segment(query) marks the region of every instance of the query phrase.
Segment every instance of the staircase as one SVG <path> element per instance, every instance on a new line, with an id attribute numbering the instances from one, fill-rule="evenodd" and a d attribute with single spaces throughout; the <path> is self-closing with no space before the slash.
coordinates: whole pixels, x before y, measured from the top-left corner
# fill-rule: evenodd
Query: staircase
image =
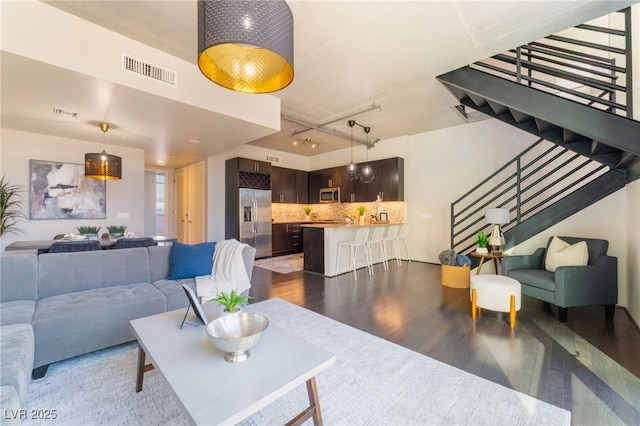
<path id="1" fill-rule="evenodd" d="M 504 227 L 507 248 L 522 242 L 623 187 L 640 176 L 640 122 L 633 120 L 631 60 L 631 18 L 629 9 L 618 12 L 623 19 L 610 19 L 622 23 L 618 29 L 584 24 L 571 29 L 569 35 L 554 35 L 436 77 L 456 98 L 461 106 L 474 109 L 539 137 L 535 144 L 451 204 L 451 248 L 461 253 L 467 253 L 475 248 L 475 236 L 480 230 L 489 231 L 484 223 L 484 208 L 509 207 L 511 222 Z M 586 33 L 606 36 L 609 44 L 593 43 L 593 36 L 580 38 Z"/>

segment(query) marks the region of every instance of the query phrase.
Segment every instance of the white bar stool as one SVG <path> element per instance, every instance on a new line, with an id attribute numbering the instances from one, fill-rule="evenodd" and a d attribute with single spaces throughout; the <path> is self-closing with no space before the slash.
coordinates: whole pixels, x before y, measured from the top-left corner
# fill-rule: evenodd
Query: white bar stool
<path id="1" fill-rule="evenodd" d="M 388 243 L 392 243 L 392 254 L 395 259 L 397 264 L 400 265 L 401 263 L 399 251 L 397 243 L 397 239 L 400 227 L 396 225 L 392 226 L 389 226 L 386 236 L 383 238 L 383 242 L 385 254 L 385 257 L 388 261 L 390 258 L 387 251 Z"/>
<path id="2" fill-rule="evenodd" d="M 336 276 L 338 275 L 338 265 L 340 257 L 340 249 L 344 246 L 349 247 L 350 253 L 349 270 L 354 272 L 355 281 L 357 280 L 356 265 L 356 253 L 358 248 L 361 247 L 364 249 L 365 261 L 367 267 L 370 275 L 372 275 L 373 271 L 371 259 L 371 256 L 368 245 L 369 228 L 360 228 L 356 234 L 355 240 L 342 242 L 338 243 L 338 248 L 336 256 L 336 268 L 335 266 Z"/>
<path id="3" fill-rule="evenodd" d="M 401 241 L 403 242 L 407 257 L 407 261 L 411 262 L 411 260 L 409 252 L 408 242 L 407 242 L 409 227 L 408 225 L 402 225 L 399 232 L 397 238 L 396 236 L 395 244 L 398 249 L 398 253 L 399 251 L 399 242 Z M 401 260 L 400 258 L 400 262 L 401 264 Z"/>
<path id="4" fill-rule="evenodd" d="M 385 270 L 388 270 L 388 266 L 387 262 L 384 237 L 385 226 L 377 226 L 374 230 L 371 238 L 367 240 L 367 244 L 369 252 L 371 263 L 373 266 L 372 250 L 372 246 L 377 245 L 378 247 L 379 256 L 378 260 L 382 263 Z"/>

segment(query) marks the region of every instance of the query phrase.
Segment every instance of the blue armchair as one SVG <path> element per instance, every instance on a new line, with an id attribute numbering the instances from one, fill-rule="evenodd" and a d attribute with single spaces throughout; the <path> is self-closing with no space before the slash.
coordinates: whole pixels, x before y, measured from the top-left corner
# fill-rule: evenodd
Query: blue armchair
<path id="1" fill-rule="evenodd" d="M 545 271 L 545 263 L 547 250 L 553 238 L 550 238 L 546 248 L 539 248 L 531 255 L 524 255 L 506 256 L 502 263 L 502 275 L 517 279 L 521 284 L 522 294 L 544 301 L 547 308 L 549 303 L 557 305 L 559 321 L 567 322 L 567 308 L 571 307 L 595 305 L 604 305 L 606 318 L 613 320 L 618 294 L 617 257 L 607 256 L 608 241 L 599 239 L 578 238 L 570 237 L 558 237 L 562 240 L 572 245 L 583 240 L 587 243 L 589 257 L 587 266 L 560 266 L 553 272 Z"/>

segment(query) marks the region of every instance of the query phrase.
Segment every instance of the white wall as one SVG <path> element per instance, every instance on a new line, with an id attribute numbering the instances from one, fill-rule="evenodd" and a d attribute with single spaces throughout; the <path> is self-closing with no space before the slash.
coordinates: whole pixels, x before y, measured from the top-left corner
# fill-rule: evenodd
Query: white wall
<path id="1" fill-rule="evenodd" d="M 144 192 L 144 151 L 137 149 L 106 145 L 106 152 L 122 157 L 123 168 L 121 180 L 107 182 L 106 196 L 107 218 L 100 220 L 91 219 L 81 220 L 22 220 L 19 225 L 25 232 L 19 235 L 9 234 L 2 237 L 0 247 L 3 251 L 5 246 L 16 240 L 28 240 L 51 239 L 55 234 L 62 233 L 77 232 L 76 227 L 90 225 L 101 226 L 101 233 L 106 231 L 106 225 L 126 225 L 128 230 L 140 235 L 144 235 L 144 202 L 141 196 Z M 13 184 L 22 186 L 26 191 L 23 195 L 23 210 L 28 217 L 29 199 L 29 159 L 57 161 L 80 164 L 84 164 L 84 154 L 88 152 L 101 152 L 103 147 L 101 142 L 91 142 L 68 139 L 39 134 L 2 129 L 0 143 L 0 175 L 4 175 L 7 181 Z M 118 212 L 128 213 L 130 217 L 126 219 L 117 219 Z"/>
<path id="2" fill-rule="evenodd" d="M 625 290 L 627 297 L 627 301 L 626 305 L 629 311 L 637 323 L 640 323 L 640 180 L 637 180 L 626 187 L 626 192 L 628 200 L 627 219 L 627 243 L 626 247 L 627 263 L 626 273 L 627 275 L 627 284 Z"/>
<path id="3" fill-rule="evenodd" d="M 450 248 L 450 204 L 494 171 L 512 159 L 535 141 L 535 137 L 495 120 L 486 120 L 416 135 L 410 136 L 408 154 L 405 160 L 410 165 L 405 172 L 405 181 L 410 183 L 407 197 L 408 207 L 408 222 L 411 227 L 411 254 L 415 259 L 428 262 L 439 263 L 438 256 L 441 251 Z"/>

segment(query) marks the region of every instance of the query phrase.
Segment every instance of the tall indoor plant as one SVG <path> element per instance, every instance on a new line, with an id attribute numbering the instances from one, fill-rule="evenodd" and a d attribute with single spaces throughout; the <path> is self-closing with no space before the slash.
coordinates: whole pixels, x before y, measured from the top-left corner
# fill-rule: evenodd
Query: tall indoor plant
<path id="1" fill-rule="evenodd" d="M 17 226 L 17 222 L 27 218 L 22 211 L 22 202 L 20 198 L 21 187 L 8 183 L 3 176 L 0 180 L 0 236 L 11 233 L 17 234 L 23 232 L 23 230 Z"/>

